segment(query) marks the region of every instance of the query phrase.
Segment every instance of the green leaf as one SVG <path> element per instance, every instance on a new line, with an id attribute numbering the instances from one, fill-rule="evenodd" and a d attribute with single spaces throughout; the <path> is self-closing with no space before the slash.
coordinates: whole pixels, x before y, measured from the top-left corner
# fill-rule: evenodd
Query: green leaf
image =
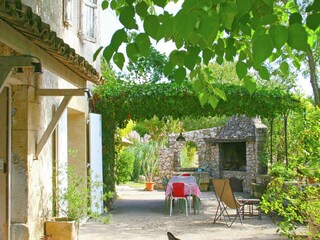
<path id="1" fill-rule="evenodd" d="M 137 48 L 141 54 L 142 55 L 145 57 L 148 57 L 150 54 L 150 49 L 151 43 L 149 38 L 147 34 L 145 33 L 141 33 L 136 37 L 135 41 Z"/>
<path id="2" fill-rule="evenodd" d="M 299 13 L 295 12 L 296 13 L 291 14 L 289 18 L 289 25 L 296 24 L 294 23 L 301 24 L 302 22 L 302 17 Z"/>
<path id="3" fill-rule="evenodd" d="M 199 78 L 195 80 L 193 84 L 193 87 L 196 93 L 197 93 L 203 90 L 203 83 L 202 82 Z"/>
<path id="4" fill-rule="evenodd" d="M 261 18 L 263 19 L 260 20 L 260 24 L 263 25 L 270 25 L 277 21 L 277 16 L 274 14 L 270 14 L 268 15 L 267 15 Z"/>
<path id="5" fill-rule="evenodd" d="M 237 52 L 236 48 L 233 46 L 229 46 L 226 48 L 226 52 L 225 59 L 228 61 L 233 61 L 234 57 L 236 56 Z"/>
<path id="6" fill-rule="evenodd" d="M 173 40 L 175 44 L 177 49 L 183 48 L 182 47 L 184 43 L 184 40 L 181 38 L 183 37 L 181 37 L 177 34 L 176 34 L 173 39 L 175 40 Z"/>
<path id="7" fill-rule="evenodd" d="M 148 15 L 148 4 L 147 6 L 146 2 L 143 1 L 139 2 L 136 6 L 136 12 L 139 16 L 144 18 L 145 17 Z"/>
<path id="8" fill-rule="evenodd" d="M 215 52 L 218 56 L 223 57 L 224 53 L 224 41 L 220 38 L 219 37 L 218 42 L 215 48 Z"/>
<path id="9" fill-rule="evenodd" d="M 134 2 L 134 0 L 126 0 L 126 2 L 128 5 L 132 5 Z"/>
<path id="10" fill-rule="evenodd" d="M 222 99 L 225 100 L 227 100 L 227 97 L 224 91 L 218 88 L 213 88 L 214 93 Z"/>
<path id="11" fill-rule="evenodd" d="M 155 39 L 156 40 L 158 40 L 157 35 L 160 24 L 157 16 L 153 15 L 148 15 L 145 19 L 143 24 L 145 32 L 151 37 Z"/>
<path id="12" fill-rule="evenodd" d="M 220 66 L 223 62 L 223 57 L 219 56 L 217 56 L 216 61 Z"/>
<path id="13" fill-rule="evenodd" d="M 222 4 L 222 7 L 220 11 L 220 19 L 221 23 L 225 26 L 226 29 L 231 30 L 234 19 L 237 14 L 237 7 L 235 3 L 229 1 Z"/>
<path id="14" fill-rule="evenodd" d="M 167 0 L 153 0 L 154 4 L 160 7 L 164 8 L 166 6 Z"/>
<path id="15" fill-rule="evenodd" d="M 289 75 L 289 64 L 286 62 L 282 62 L 280 66 L 280 70 L 287 76 Z"/>
<path id="16" fill-rule="evenodd" d="M 199 27 L 197 33 L 201 36 L 202 40 L 206 43 L 207 46 L 211 46 L 213 42 L 217 35 L 217 33 L 219 29 L 219 18 L 216 12 L 214 11 L 210 11 L 206 14 L 203 14 L 198 17 L 200 18 Z"/>
<path id="17" fill-rule="evenodd" d="M 265 34 L 259 34 L 255 39 L 252 45 L 253 59 L 256 66 L 258 66 L 262 63 L 272 54 L 273 48 L 273 43 L 269 35 Z"/>
<path id="18" fill-rule="evenodd" d="M 283 45 L 287 42 L 288 38 L 288 29 L 284 26 L 272 26 L 269 31 L 269 34 L 272 40 L 275 47 L 279 50 L 280 50 Z"/>
<path id="19" fill-rule="evenodd" d="M 130 60 L 135 63 L 136 62 L 137 62 L 139 56 L 139 52 L 136 45 L 137 44 L 131 43 L 127 45 L 126 50 L 127 55 Z"/>
<path id="20" fill-rule="evenodd" d="M 269 80 L 270 80 L 270 75 L 269 71 L 265 66 L 261 66 L 259 69 L 259 75 L 262 79 Z"/>
<path id="21" fill-rule="evenodd" d="M 95 61 L 97 57 L 103 48 L 103 46 L 100 46 L 95 52 L 93 56 L 93 61 Z"/>
<path id="22" fill-rule="evenodd" d="M 115 51 L 111 45 L 110 45 L 106 47 L 103 52 L 103 56 L 107 62 L 111 62 L 110 61 Z"/>
<path id="23" fill-rule="evenodd" d="M 184 80 L 186 76 L 186 69 L 183 67 L 179 67 L 179 68 L 175 70 L 174 75 L 174 79 L 175 79 L 177 83 L 182 83 Z"/>
<path id="24" fill-rule="evenodd" d="M 247 24 L 245 24 L 245 25 L 240 23 L 239 26 L 241 30 L 245 35 L 250 36 L 251 36 L 251 31 L 252 31 L 251 27 Z"/>
<path id="25" fill-rule="evenodd" d="M 166 77 L 170 75 L 172 72 L 174 68 L 173 64 L 171 64 L 173 63 L 169 61 L 165 64 L 164 69 L 164 74 Z"/>
<path id="26" fill-rule="evenodd" d="M 246 89 L 250 92 L 248 93 L 253 94 L 256 89 L 256 83 L 254 79 L 252 79 L 254 78 L 250 76 L 246 76 L 244 80 L 244 82 Z"/>
<path id="27" fill-rule="evenodd" d="M 202 93 L 199 94 L 199 98 L 201 106 L 203 107 L 208 101 L 208 95 L 207 94 L 202 92 Z"/>
<path id="28" fill-rule="evenodd" d="M 176 22 L 174 30 L 178 32 L 184 39 L 188 39 L 193 31 L 194 31 L 198 18 L 197 14 L 193 13 L 181 14 L 183 13 L 178 13 L 175 17 L 175 22 Z"/>
<path id="29" fill-rule="evenodd" d="M 214 55 L 212 51 L 208 48 L 205 48 L 203 51 L 203 63 L 207 65 L 211 59 Z"/>
<path id="30" fill-rule="evenodd" d="M 236 1 L 238 16 L 239 18 L 247 14 L 248 13 L 252 6 L 252 1 L 248 1 L 238 0 Z"/>
<path id="31" fill-rule="evenodd" d="M 114 54 L 113 59 L 114 63 L 120 68 L 118 69 L 122 69 L 125 61 L 124 55 L 121 53 L 118 52 Z"/>
<path id="32" fill-rule="evenodd" d="M 134 18 L 135 14 L 134 9 L 132 6 L 125 6 L 120 9 L 119 21 L 128 29 L 138 29 L 138 27 L 136 23 Z"/>
<path id="33" fill-rule="evenodd" d="M 104 10 L 108 8 L 109 6 L 109 1 L 108 0 L 104 0 L 101 4 L 102 9 Z"/>
<path id="34" fill-rule="evenodd" d="M 297 69 L 300 69 L 301 65 L 300 60 L 298 57 L 294 57 L 293 64 Z"/>
<path id="35" fill-rule="evenodd" d="M 210 95 L 208 101 L 211 106 L 215 109 L 219 101 L 214 95 Z"/>
<path id="36" fill-rule="evenodd" d="M 120 46 L 123 42 L 127 42 L 128 41 L 127 39 L 127 35 L 124 29 L 120 29 L 116 31 L 113 35 L 111 41 L 111 45 L 112 45 L 114 50 L 117 51 Z"/>
<path id="37" fill-rule="evenodd" d="M 238 61 L 236 65 L 236 72 L 237 74 L 239 79 L 243 79 L 247 74 L 247 68 L 246 64 L 242 61 Z"/>
<path id="38" fill-rule="evenodd" d="M 171 37 L 173 30 L 173 28 L 174 22 L 172 17 L 168 18 L 161 24 L 159 28 L 158 33 L 157 39 L 159 39 L 163 38 L 169 40 Z"/>
<path id="39" fill-rule="evenodd" d="M 316 13 L 309 15 L 307 18 L 306 23 L 309 28 L 313 30 L 315 30 L 319 27 L 320 23 L 320 13 Z"/>
<path id="40" fill-rule="evenodd" d="M 308 48 L 308 36 L 306 31 L 304 27 L 300 24 L 298 24 L 296 23 L 289 26 L 288 31 L 289 31 L 288 40 L 288 45 L 293 48 L 297 50 L 299 50 L 306 51 Z"/>
<path id="41" fill-rule="evenodd" d="M 184 59 L 186 55 L 186 52 L 185 51 L 181 51 L 175 50 L 171 52 L 169 56 L 170 61 L 175 65 L 182 66 L 184 63 Z"/>
<path id="42" fill-rule="evenodd" d="M 194 67 L 196 63 L 197 57 L 197 55 L 191 54 L 187 54 L 184 59 L 184 65 L 190 70 L 192 70 Z"/>
<path id="43" fill-rule="evenodd" d="M 118 2 L 116 0 L 112 0 L 110 4 L 110 6 L 112 10 L 116 10 L 118 7 Z"/>

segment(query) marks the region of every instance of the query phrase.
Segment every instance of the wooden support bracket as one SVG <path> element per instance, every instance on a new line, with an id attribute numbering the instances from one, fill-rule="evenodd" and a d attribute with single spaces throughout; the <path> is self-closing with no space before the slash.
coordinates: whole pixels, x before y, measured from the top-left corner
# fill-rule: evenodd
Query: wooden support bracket
<path id="1" fill-rule="evenodd" d="M 69 103 L 71 100 L 72 96 L 69 95 L 64 97 L 57 110 L 53 116 L 48 126 L 40 140 L 36 146 L 36 152 L 35 159 L 37 159 L 43 148 L 48 139 L 49 138 L 56 127 L 61 116 L 67 107 Z"/>

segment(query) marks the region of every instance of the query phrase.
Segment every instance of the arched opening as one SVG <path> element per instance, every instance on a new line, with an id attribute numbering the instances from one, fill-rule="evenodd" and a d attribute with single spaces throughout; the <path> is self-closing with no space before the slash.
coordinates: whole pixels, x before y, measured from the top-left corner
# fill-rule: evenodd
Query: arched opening
<path id="1" fill-rule="evenodd" d="M 181 148 L 180 153 L 180 163 L 181 169 L 187 169 L 194 168 L 198 168 L 199 164 L 198 159 L 198 148 L 197 144 L 193 141 L 187 141 L 184 147 Z"/>

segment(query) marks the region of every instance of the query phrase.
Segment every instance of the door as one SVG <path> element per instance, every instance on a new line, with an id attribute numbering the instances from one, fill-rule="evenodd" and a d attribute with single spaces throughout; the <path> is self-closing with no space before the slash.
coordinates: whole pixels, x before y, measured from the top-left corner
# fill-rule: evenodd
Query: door
<path id="1" fill-rule="evenodd" d="M 89 136 L 90 156 L 89 154 L 90 160 L 90 167 L 92 180 L 93 184 L 93 188 L 91 188 L 91 208 L 93 212 L 103 213 L 103 189 L 102 185 L 96 183 L 102 183 L 103 179 L 102 172 L 102 130 L 101 115 L 97 114 L 89 113 Z"/>
<path id="2" fill-rule="evenodd" d="M 8 134 L 9 130 L 8 117 L 8 99 L 9 89 L 5 86 L 0 94 L 0 239 L 8 239 L 8 155 Z"/>

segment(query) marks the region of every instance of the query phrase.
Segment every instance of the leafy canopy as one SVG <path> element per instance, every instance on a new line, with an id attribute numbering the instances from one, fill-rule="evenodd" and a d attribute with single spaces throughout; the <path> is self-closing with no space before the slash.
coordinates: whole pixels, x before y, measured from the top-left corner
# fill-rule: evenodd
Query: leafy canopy
<path id="1" fill-rule="evenodd" d="M 99 48 L 95 56 L 101 51 L 108 62 L 112 61 L 120 68 L 124 67 L 125 53 L 131 61 L 136 62 L 139 56 L 149 57 L 151 41 L 165 40 L 174 42 L 176 48 L 170 53 L 168 61 L 165 66 L 165 74 L 173 76 L 176 82 L 183 82 L 189 72 L 202 103 L 209 103 L 213 106 L 217 105 L 219 99 L 224 99 L 223 93 L 217 89 L 209 87 L 201 66 L 210 62 L 214 61 L 220 64 L 226 61 L 235 61 L 237 65 L 237 75 L 251 94 L 256 90 L 257 86 L 254 79 L 250 74 L 255 70 L 264 79 L 270 79 L 270 72 L 264 64 L 276 61 L 281 65 L 280 69 L 286 76 L 288 72 L 289 57 L 293 60 L 296 67 L 300 67 L 300 59 L 294 56 L 293 52 L 310 52 L 310 31 L 318 30 L 320 23 L 319 17 L 320 11 L 319 0 L 312 1 L 305 4 L 303 18 L 297 10 L 295 1 L 255 0 L 246 1 L 238 0 L 184 0 L 179 11 L 174 14 L 169 12 L 166 7 L 169 3 L 178 1 L 156 0 L 103 0 L 102 5 L 103 9 L 109 8 L 118 15 L 123 28 L 118 30 L 113 36 L 110 45 L 104 48 Z M 135 38 L 127 39 L 132 31 L 138 31 L 140 21 L 143 30 L 138 32 Z M 121 54 L 119 46 L 125 45 L 126 52 Z"/>

